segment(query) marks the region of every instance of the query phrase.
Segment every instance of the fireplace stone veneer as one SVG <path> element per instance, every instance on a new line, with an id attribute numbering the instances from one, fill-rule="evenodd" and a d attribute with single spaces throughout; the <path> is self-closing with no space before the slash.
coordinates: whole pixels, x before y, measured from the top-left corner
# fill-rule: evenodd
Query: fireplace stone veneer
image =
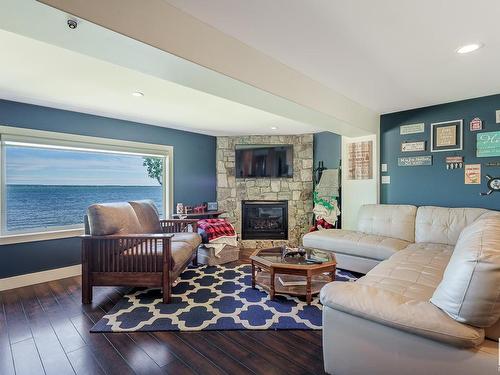
<path id="1" fill-rule="evenodd" d="M 260 248 L 284 245 L 297 246 L 303 234 L 307 233 L 312 221 L 313 161 L 313 137 L 310 133 L 303 135 L 242 136 L 230 137 L 217 137 L 217 199 L 219 209 L 227 212 L 222 216 L 234 225 L 239 237 L 240 246 L 247 248 Z M 236 144 L 293 144 L 293 178 L 235 178 L 235 148 Z M 262 201 L 288 201 L 288 234 L 286 239 L 263 238 L 259 239 L 242 239 L 242 202 L 247 200 Z"/>

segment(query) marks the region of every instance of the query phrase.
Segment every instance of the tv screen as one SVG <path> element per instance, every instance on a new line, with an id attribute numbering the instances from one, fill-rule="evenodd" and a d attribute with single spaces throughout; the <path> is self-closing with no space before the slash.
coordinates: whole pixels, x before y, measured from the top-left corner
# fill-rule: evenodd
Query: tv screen
<path id="1" fill-rule="evenodd" d="M 289 178 L 293 177 L 293 145 L 236 145 L 236 153 L 235 174 L 237 178 L 278 178 L 280 177 Z"/>

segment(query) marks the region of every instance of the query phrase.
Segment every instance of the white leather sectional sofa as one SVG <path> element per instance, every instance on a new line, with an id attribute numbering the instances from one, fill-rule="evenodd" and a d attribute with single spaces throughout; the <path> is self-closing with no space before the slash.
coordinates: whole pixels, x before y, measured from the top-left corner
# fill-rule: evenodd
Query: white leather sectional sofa
<path id="1" fill-rule="evenodd" d="M 354 283 L 334 282 L 327 285 L 320 291 L 323 305 L 323 343 L 325 370 L 331 374 L 493 374 L 498 372 L 498 339 L 500 331 L 500 213 L 483 209 L 372 205 L 362 207 L 359 217 L 358 231 L 328 230 L 306 234 L 303 241 L 304 245 L 335 252 L 340 267 L 368 273 Z"/>

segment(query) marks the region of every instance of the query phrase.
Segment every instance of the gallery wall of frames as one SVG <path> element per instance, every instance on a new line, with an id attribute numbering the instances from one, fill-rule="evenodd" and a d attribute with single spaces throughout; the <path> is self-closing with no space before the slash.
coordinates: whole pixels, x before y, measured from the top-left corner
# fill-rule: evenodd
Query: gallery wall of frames
<path id="1" fill-rule="evenodd" d="M 381 116 L 380 148 L 381 172 L 381 203 L 398 204 L 433 205 L 456 207 L 481 207 L 500 210 L 500 94 L 393 113 Z"/>

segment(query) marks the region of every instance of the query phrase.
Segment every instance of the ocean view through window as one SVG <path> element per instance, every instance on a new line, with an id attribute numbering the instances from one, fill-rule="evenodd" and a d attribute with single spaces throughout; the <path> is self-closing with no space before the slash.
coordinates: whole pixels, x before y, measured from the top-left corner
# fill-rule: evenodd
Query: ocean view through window
<path id="1" fill-rule="evenodd" d="M 133 153 L 118 151 L 114 148 L 88 149 L 56 145 L 2 141 L 3 194 L 2 203 L 2 234 L 32 233 L 77 228 L 81 228 L 86 208 L 93 203 L 98 203 L 150 199 L 154 201 L 162 217 L 165 209 L 166 189 L 162 184 L 169 179 L 163 177 L 167 156 Z"/>

